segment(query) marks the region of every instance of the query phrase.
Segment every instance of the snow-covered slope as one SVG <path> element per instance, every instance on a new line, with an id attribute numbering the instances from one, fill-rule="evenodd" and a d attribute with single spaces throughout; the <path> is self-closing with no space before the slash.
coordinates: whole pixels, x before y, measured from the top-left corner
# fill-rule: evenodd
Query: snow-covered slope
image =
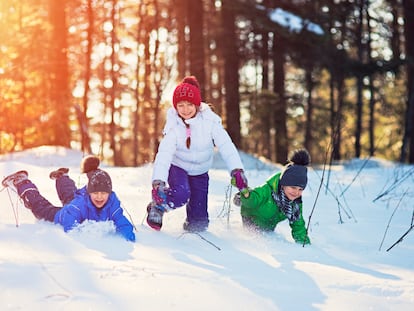
<path id="1" fill-rule="evenodd" d="M 150 198 L 151 164 L 136 168 L 104 167 L 112 176 L 115 190 L 123 203 L 123 207 L 137 229 L 137 243 L 129 243 L 116 236 L 111 223 L 86 223 L 70 233 L 64 233 L 60 227 L 49 223 L 36 221 L 30 211 L 25 209 L 14 193 L 4 189 L 0 192 L 1 207 L 0 220 L 0 310 L 9 310 L 269 310 L 411 310 L 414 302 L 414 233 L 410 233 L 390 251 L 385 251 L 410 228 L 413 214 L 412 193 L 414 182 L 411 174 L 414 170 L 412 166 L 398 166 L 375 158 L 368 162 L 354 161 L 336 167 L 330 173 L 315 169 L 309 169 L 309 183 L 304 193 L 304 215 L 307 222 L 314 206 L 322 176 L 329 186 L 320 190 L 310 223 L 311 246 L 303 247 L 293 242 L 288 224 L 281 223 L 272 234 L 253 234 L 242 229 L 238 208 L 229 202 L 236 189 L 229 188 L 229 176 L 218 158 L 210 174 L 209 208 L 211 224 L 209 230 L 200 236 L 183 232 L 182 226 L 185 216 L 185 208 L 166 214 L 162 232 L 155 232 L 145 225 L 145 208 Z M 70 167 L 71 176 L 82 186 L 87 178 L 79 173 L 80 152 L 57 147 L 42 147 L 23 152 L 0 156 L 0 176 L 5 176 L 17 170 L 26 169 L 43 194 L 55 204 L 59 203 L 52 180 L 48 178 L 49 171 L 62 166 Z M 259 185 L 271 174 L 279 170 L 280 166 L 266 163 L 248 155 L 242 154 L 251 187 Z"/>

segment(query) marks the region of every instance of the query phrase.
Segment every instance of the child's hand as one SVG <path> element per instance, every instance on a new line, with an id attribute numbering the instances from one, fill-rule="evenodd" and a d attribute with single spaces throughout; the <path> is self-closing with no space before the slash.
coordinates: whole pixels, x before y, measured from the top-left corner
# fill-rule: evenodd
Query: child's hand
<path id="1" fill-rule="evenodd" d="M 134 232 L 130 231 L 129 232 L 125 232 L 124 235 L 125 239 L 128 241 L 135 242 L 136 240 L 136 238 Z"/>
<path id="2" fill-rule="evenodd" d="M 164 181 L 158 180 L 154 180 L 152 184 L 152 198 L 154 202 L 158 205 L 165 204 L 166 202 L 166 191 L 165 193 L 166 184 Z"/>
<path id="3" fill-rule="evenodd" d="M 152 183 L 152 185 L 153 189 L 164 188 L 166 184 L 164 181 L 160 180 L 154 180 Z"/>
<path id="4" fill-rule="evenodd" d="M 240 192 L 239 192 L 235 194 L 233 200 L 233 202 L 235 205 L 240 207 L 241 205 L 241 196 Z"/>
<path id="5" fill-rule="evenodd" d="M 242 194 L 247 198 L 249 195 L 248 182 L 246 177 L 245 176 L 243 169 L 233 169 L 231 173 L 231 184 L 239 189 Z"/>

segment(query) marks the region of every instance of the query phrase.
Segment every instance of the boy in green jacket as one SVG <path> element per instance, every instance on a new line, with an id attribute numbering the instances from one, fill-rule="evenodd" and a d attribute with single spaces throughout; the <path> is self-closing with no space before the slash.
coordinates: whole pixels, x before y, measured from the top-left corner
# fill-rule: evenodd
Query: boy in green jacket
<path id="1" fill-rule="evenodd" d="M 310 162 L 310 155 L 304 148 L 293 152 L 288 163 L 282 171 L 271 176 L 264 184 L 253 189 L 244 189 L 235 195 L 234 202 L 236 205 L 241 206 L 241 213 L 243 224 L 246 227 L 262 231 L 273 231 L 278 223 L 288 219 L 293 239 L 298 243 L 303 244 L 310 244 L 302 213 L 302 193 L 306 186 L 307 182 L 307 166 Z"/>

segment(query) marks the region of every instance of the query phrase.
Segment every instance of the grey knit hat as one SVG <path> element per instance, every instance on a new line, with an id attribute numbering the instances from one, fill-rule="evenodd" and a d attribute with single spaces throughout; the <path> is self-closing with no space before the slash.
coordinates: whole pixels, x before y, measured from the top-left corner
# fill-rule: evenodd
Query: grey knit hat
<path id="1" fill-rule="evenodd" d="M 96 169 L 91 171 L 87 173 L 87 176 L 89 180 L 87 187 L 87 189 L 88 193 L 99 192 L 104 192 L 111 193 L 112 191 L 112 182 L 110 177 L 108 173 L 100 169 Z"/>

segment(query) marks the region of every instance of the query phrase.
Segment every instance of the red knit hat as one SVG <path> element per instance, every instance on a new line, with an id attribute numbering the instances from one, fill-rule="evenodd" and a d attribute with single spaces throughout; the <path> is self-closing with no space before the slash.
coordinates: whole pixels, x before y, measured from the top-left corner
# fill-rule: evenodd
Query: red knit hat
<path id="1" fill-rule="evenodd" d="M 186 76 L 179 85 L 175 88 L 173 96 L 173 105 L 176 109 L 178 102 L 183 101 L 187 101 L 192 103 L 197 106 L 200 106 L 201 102 L 201 97 L 199 84 L 197 80 L 194 76 Z"/>

